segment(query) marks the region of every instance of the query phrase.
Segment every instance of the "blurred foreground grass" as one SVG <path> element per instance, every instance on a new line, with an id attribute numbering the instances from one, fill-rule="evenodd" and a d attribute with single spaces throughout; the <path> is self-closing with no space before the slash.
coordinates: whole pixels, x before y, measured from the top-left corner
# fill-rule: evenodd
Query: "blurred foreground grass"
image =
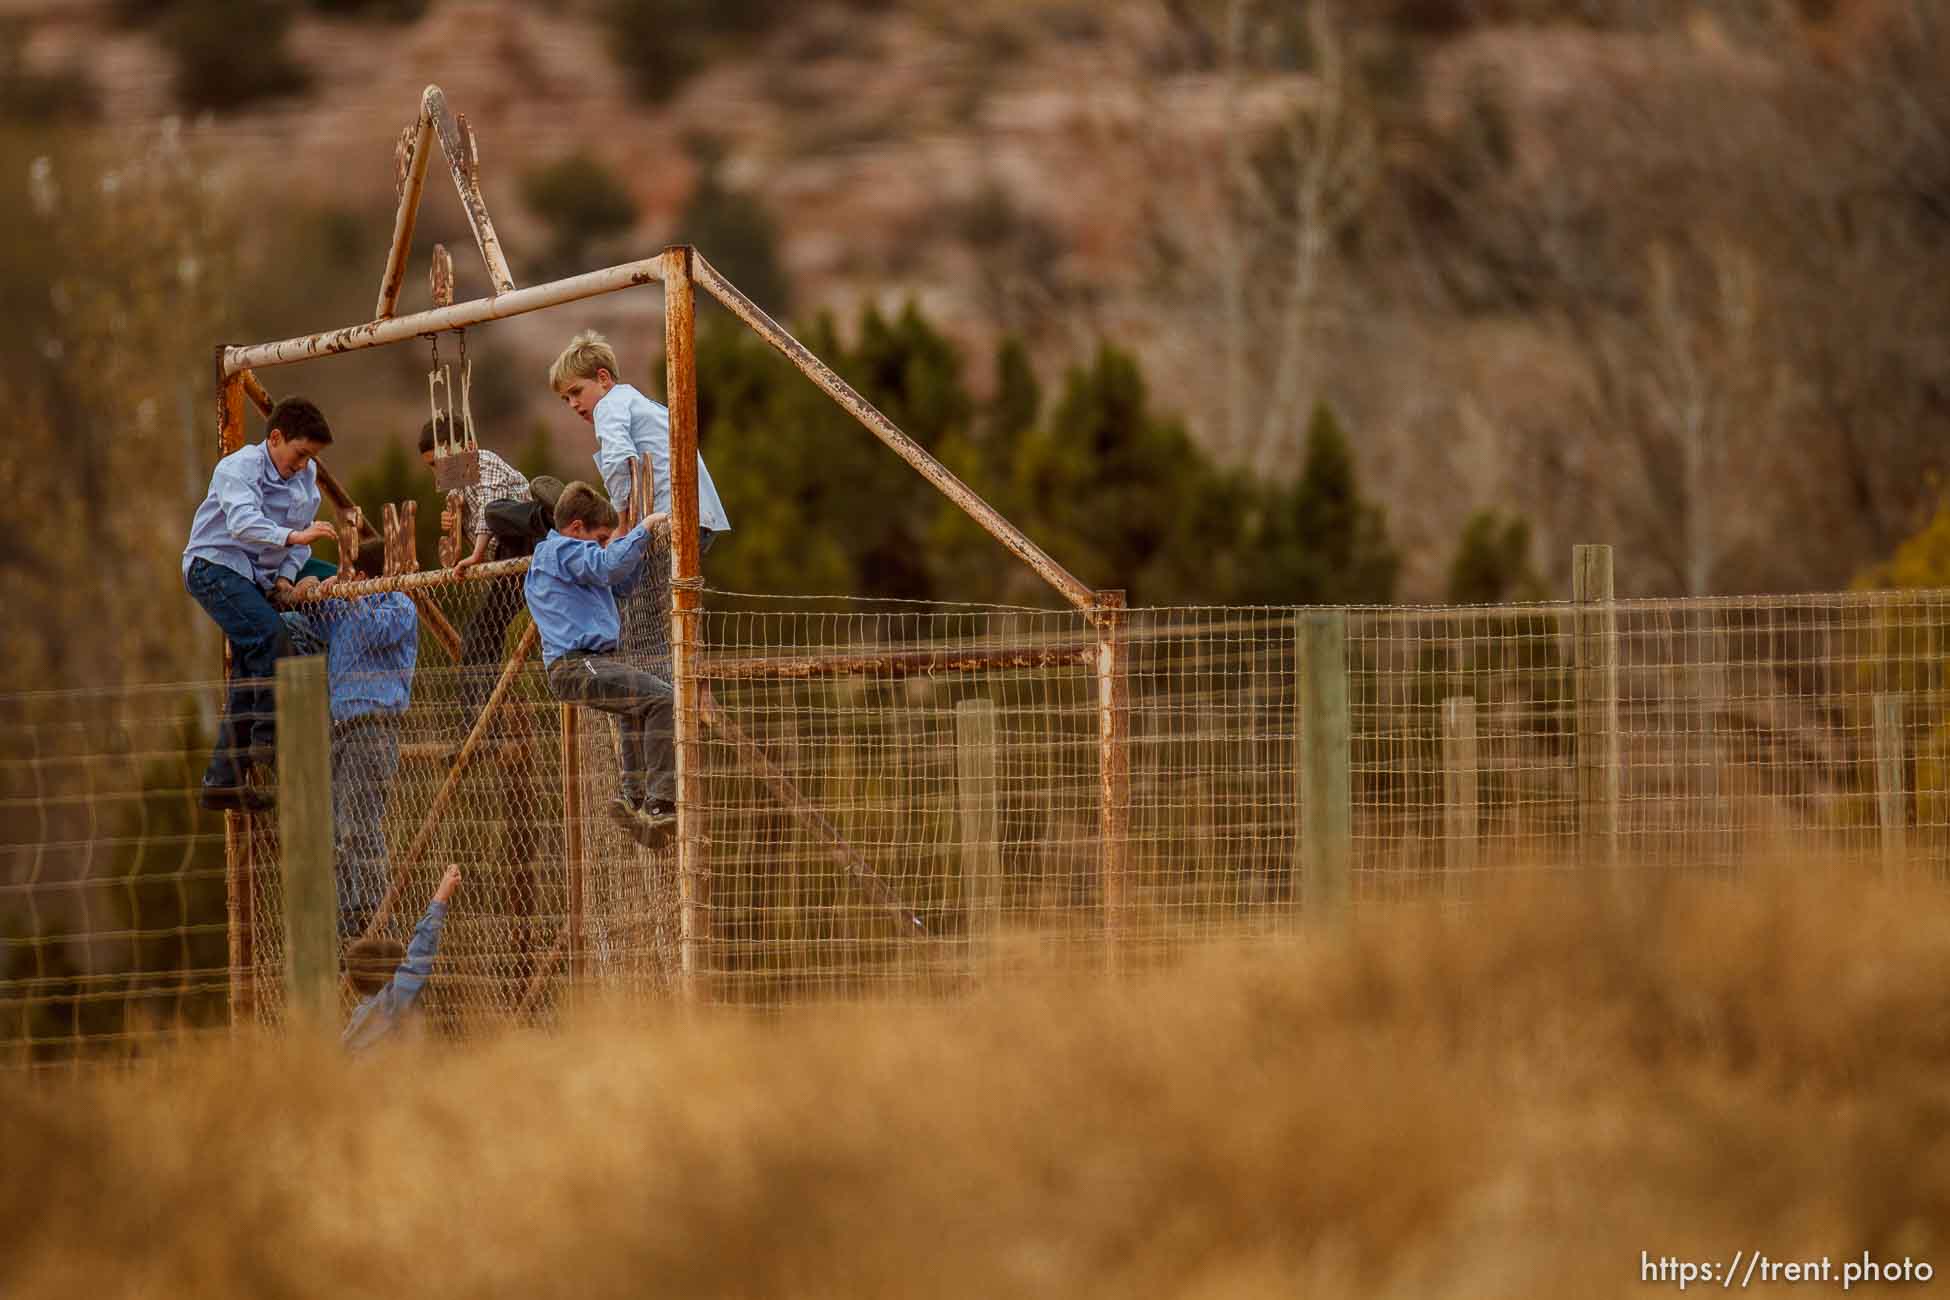
<path id="1" fill-rule="evenodd" d="M 560 1034 L 417 1045 L 354 1061 L 329 1046 L 250 1038 L 198 1046 L 126 1074 L 0 1079 L 0 1295 L 794 1295 L 1596 1296 L 1645 1294 L 1640 1252 L 1722 1262 L 1739 1250 L 1786 1258 L 1904 1257 L 1950 1266 L 1950 901 L 1931 888 L 1898 895 L 1839 879 L 1789 885 L 1662 884 L 1628 899 L 1576 885 L 1506 897 L 1446 917 L 1399 907 L 1272 951 L 1222 953 L 1117 986 L 1052 979 L 938 1007 L 805 1010 L 777 1020 L 590 1015 Z"/>

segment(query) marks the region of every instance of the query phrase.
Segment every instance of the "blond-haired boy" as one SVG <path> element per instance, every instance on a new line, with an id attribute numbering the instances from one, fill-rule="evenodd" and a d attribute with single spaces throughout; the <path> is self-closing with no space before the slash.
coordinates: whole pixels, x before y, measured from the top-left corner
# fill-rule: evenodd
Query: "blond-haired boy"
<path id="1" fill-rule="evenodd" d="M 589 329 L 578 333 L 549 367 L 549 387 L 581 418 L 593 426 L 596 442 L 594 460 L 612 504 L 619 510 L 628 508 L 631 482 L 630 461 L 639 460 L 653 473 L 654 495 L 649 507 L 652 514 L 669 514 L 671 506 L 669 419 L 667 408 L 621 380 L 616 352 L 601 334 Z M 713 481 L 700 453 L 697 465 L 700 554 L 708 550 L 715 537 L 731 528 Z"/>

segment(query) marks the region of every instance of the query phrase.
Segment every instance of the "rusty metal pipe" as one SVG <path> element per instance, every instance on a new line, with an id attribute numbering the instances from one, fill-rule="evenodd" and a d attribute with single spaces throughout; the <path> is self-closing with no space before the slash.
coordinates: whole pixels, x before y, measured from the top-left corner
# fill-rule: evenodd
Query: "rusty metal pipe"
<path id="1" fill-rule="evenodd" d="M 488 271 L 493 294 L 509 294 L 515 286 L 506 258 L 490 219 L 479 186 L 479 161 L 477 144 L 464 114 L 453 114 L 446 103 L 443 91 L 436 85 L 429 85 L 423 93 L 422 118 L 438 132 L 463 208 Z"/>
<path id="2" fill-rule="evenodd" d="M 503 576 L 525 573 L 530 562 L 528 556 L 480 565 L 461 573 L 445 570 L 428 570 L 379 578 L 337 583 L 328 588 L 310 590 L 291 599 L 293 606 L 335 598 L 434 588 L 458 583 L 484 581 Z"/>
<path id="3" fill-rule="evenodd" d="M 427 98 L 436 91 L 430 86 L 424 95 L 421 112 L 413 129 L 412 153 L 406 164 L 396 217 L 395 227 L 374 315 L 375 320 L 388 319 L 394 314 L 402 287 L 424 186 L 434 133 L 434 121 L 427 108 Z"/>
<path id="4" fill-rule="evenodd" d="M 878 654 L 833 654 L 810 656 L 703 657 L 697 675 L 711 681 L 803 679 L 855 675 L 907 676 L 924 674 L 1043 669 L 1096 664 L 1100 648 L 1095 644 L 1075 643 L 1034 647 L 901 651 Z"/>
<path id="5" fill-rule="evenodd" d="M 412 340 L 423 335 L 463 328 L 661 281 L 663 261 L 661 255 L 446 307 L 273 342 L 224 348 L 223 365 L 226 378 L 248 368 L 263 368 Z"/>
<path id="6" fill-rule="evenodd" d="M 717 272 L 702 256 L 692 253 L 692 279 L 789 360 L 828 395 L 1078 609 L 1093 609 L 1097 603 L 1095 593 L 1084 585 L 897 426 Z"/>

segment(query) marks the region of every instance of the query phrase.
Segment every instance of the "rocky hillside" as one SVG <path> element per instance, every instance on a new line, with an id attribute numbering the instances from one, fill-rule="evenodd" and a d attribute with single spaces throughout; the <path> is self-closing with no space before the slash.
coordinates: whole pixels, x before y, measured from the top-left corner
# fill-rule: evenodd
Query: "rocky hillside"
<path id="1" fill-rule="evenodd" d="M 1139 351 L 1156 394 L 1224 457 L 1275 476 L 1293 472 L 1307 407 L 1330 399 L 1355 432 L 1363 474 L 1405 552 L 1404 597 L 1436 598 L 1463 518 L 1489 505 L 1531 518 L 1548 574 L 1575 540 L 1618 540 L 1622 587 L 1650 592 L 1834 585 L 1914 524 L 1950 409 L 1942 361 L 1917 345 L 1945 330 L 1944 312 L 1867 288 L 1943 262 L 1928 204 L 1947 203 L 1943 93 L 1918 95 L 1901 64 L 1944 49 L 1942 16 L 1928 0 L 1784 5 L 1771 25 L 1730 3 L 1591 5 L 1388 3 L 1295 19 L 1284 7 L 1194 0 L 813 4 L 726 48 L 654 103 L 611 54 L 603 4 L 436 0 L 406 25 L 302 16 L 288 50 L 312 74 L 305 92 L 211 120 L 202 138 L 280 214 L 324 206 L 356 216 L 376 287 L 392 200 L 392 141 L 431 81 L 470 117 L 481 143 L 486 193 L 519 280 L 533 280 L 547 232 L 522 203 L 520 178 L 547 162 L 584 153 L 623 181 L 640 215 L 621 251 L 712 237 L 681 222 L 709 156 L 722 183 L 771 214 L 795 314 L 912 299 L 970 349 L 979 390 L 996 337 L 1024 333 L 1049 379 L 1108 336 Z M 170 63 L 152 28 L 117 23 L 111 0 L 0 0 L 30 69 L 77 69 L 94 84 L 110 131 L 174 113 Z M 560 313 L 499 327 L 488 346 L 515 379 L 496 390 L 570 442 L 533 381 L 556 339 L 584 319 L 607 325 L 640 357 L 658 344 L 654 303 L 613 301 L 570 320 Z M 1864 288 L 1843 307 L 1875 316 L 1819 338 L 1771 328 L 1822 298 L 1844 263 Z M 362 427 L 401 429 L 415 422 L 410 375 L 352 400 Z M 481 287 L 450 188 L 434 184 L 427 225 L 455 245 L 464 294 Z M 1888 199 L 1871 240 L 1836 227 L 1835 193 L 1856 182 Z M 1822 544 L 1775 544 L 1788 520 L 1831 521 Z M 285 305 L 292 330 L 334 325 L 314 299 Z M 253 222 L 274 259 L 279 226 Z"/>

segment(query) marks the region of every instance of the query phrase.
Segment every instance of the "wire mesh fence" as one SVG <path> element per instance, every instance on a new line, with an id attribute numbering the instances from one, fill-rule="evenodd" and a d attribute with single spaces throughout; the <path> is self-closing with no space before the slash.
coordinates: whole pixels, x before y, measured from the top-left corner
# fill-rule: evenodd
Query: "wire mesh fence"
<path id="1" fill-rule="evenodd" d="M 1140 608 L 1107 623 L 1099 612 L 708 595 L 700 627 L 701 721 L 685 811 L 697 872 L 687 903 L 672 842 L 646 844 L 615 811 L 620 757 L 611 718 L 557 701 L 538 663 L 515 573 L 426 583 L 409 594 L 305 605 L 292 627 L 298 647 L 324 648 L 332 674 L 336 860 L 343 931 L 406 936 L 448 861 L 467 869 L 425 1004 L 434 1033 L 550 1020 L 579 987 L 770 1008 L 824 998 L 937 997 L 999 975 L 1010 952 L 1084 965 L 1156 959 L 1208 938 L 1279 934 L 1313 906 L 1322 828 L 1344 815 L 1348 899 L 1359 908 L 1417 899 L 1464 903 L 1489 875 L 1609 866 L 1733 873 L 1781 848 L 1932 880 L 1950 863 L 1950 733 L 1943 670 L 1950 616 L 1943 591 L 1344 612 L 1331 662 L 1307 651 L 1304 610 Z M 284 905 L 277 813 L 224 817 L 198 807 L 199 777 L 221 700 L 216 683 L 0 699 L 0 1061 L 28 1065 L 131 1054 L 174 1030 L 283 1019 Z M 662 559 L 626 609 L 626 655 L 669 680 Z M 360 667 L 402 601 L 412 661 Z M 1318 681 L 1338 682 L 1345 719 L 1310 715 Z M 1312 782 L 1323 762 L 1344 784 Z"/>

